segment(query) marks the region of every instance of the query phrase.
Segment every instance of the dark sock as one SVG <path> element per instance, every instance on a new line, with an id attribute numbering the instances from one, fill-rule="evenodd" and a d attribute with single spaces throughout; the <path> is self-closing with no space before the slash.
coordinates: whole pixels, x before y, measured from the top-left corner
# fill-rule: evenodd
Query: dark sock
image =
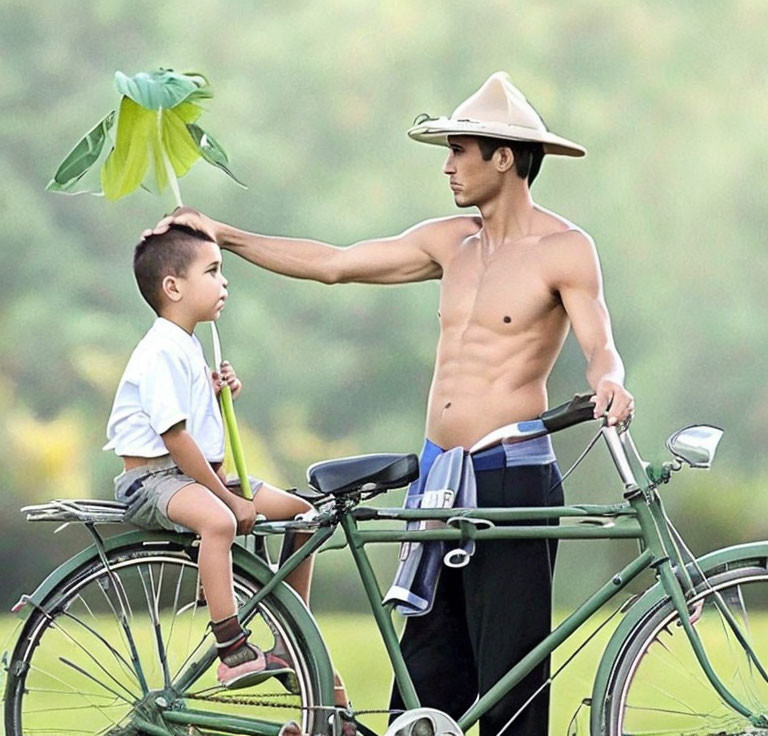
<path id="1" fill-rule="evenodd" d="M 217 642 L 218 654 L 220 659 L 226 664 L 233 667 L 258 658 L 261 650 L 247 642 L 248 632 L 242 628 L 236 616 L 232 616 L 226 619 L 216 622 L 211 621 L 211 627 Z"/>

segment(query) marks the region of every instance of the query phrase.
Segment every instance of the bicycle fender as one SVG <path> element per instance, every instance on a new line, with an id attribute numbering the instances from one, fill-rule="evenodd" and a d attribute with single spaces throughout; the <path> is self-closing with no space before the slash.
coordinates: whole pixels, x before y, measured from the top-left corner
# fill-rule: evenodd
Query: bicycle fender
<path id="1" fill-rule="evenodd" d="M 635 630 L 646 618 L 650 612 L 659 606 L 668 596 L 658 581 L 635 602 L 624 616 L 611 637 L 604 651 L 598 667 L 593 686 L 590 718 L 591 722 L 590 733 L 596 736 L 603 733 L 602 715 L 608 686 L 608 680 L 615 661 L 620 656 Z M 737 567 L 750 566 L 759 566 L 768 568 L 768 541 L 758 541 L 719 549 L 697 558 L 696 562 L 705 574 L 713 574 Z"/>

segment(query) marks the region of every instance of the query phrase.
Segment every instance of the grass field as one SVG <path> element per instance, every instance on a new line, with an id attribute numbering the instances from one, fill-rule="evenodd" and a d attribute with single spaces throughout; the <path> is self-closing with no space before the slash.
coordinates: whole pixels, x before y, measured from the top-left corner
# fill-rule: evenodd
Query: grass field
<path id="1" fill-rule="evenodd" d="M 371 618 L 364 615 L 332 614 L 320 614 L 318 621 L 331 650 L 335 665 L 345 679 L 354 709 L 374 709 L 387 707 L 391 678 L 383 647 Z M 613 622 L 602 631 L 587 645 L 553 683 L 550 734 L 566 735 L 568 724 L 583 698 L 589 697 L 596 667 L 613 626 Z M 553 659 L 553 672 L 561 665 L 600 621 L 596 620 L 586 626 L 583 635 L 579 632 L 578 639 L 563 646 Z M 18 624 L 18 618 L 3 615 L 0 619 L 0 643 L 3 651 L 10 648 L 14 629 Z M 751 620 L 752 634 L 762 642 L 768 641 L 768 613 Z M 381 734 L 385 729 L 386 715 L 369 715 L 362 720 Z M 578 733 L 582 736 L 588 733 L 589 708 L 581 708 L 578 720 Z M 46 727 L 45 734 L 56 733 L 55 729 L 49 731 Z M 707 692 L 707 701 L 712 696 Z"/>

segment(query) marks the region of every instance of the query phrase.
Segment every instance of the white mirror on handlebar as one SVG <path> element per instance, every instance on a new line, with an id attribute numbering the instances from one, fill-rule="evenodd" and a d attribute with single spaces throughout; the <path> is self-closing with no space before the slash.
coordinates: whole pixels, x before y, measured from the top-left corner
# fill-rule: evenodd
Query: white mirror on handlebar
<path id="1" fill-rule="evenodd" d="M 722 429 L 708 425 L 693 425 L 676 431 L 666 440 L 666 445 L 674 457 L 694 468 L 709 468 L 713 462 L 717 446 L 724 433 Z"/>

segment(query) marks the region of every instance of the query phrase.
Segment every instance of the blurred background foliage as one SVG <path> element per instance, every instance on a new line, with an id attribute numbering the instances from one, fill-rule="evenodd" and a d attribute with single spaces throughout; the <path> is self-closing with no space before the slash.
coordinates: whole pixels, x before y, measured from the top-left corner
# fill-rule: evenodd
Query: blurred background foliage
<path id="1" fill-rule="evenodd" d="M 671 511 L 697 551 L 765 536 L 768 417 L 765 215 L 768 108 L 765 32 L 768 6 L 760 0 L 647 0 L 610 4 L 592 0 L 462 3 L 450 1 L 273 0 L 238 5 L 217 0 L 108 0 L 36 4 L 2 0 L 0 31 L 0 406 L 0 554 L 6 562 L 0 602 L 4 609 L 85 540 L 76 529 L 53 537 L 51 527 L 26 525 L 17 508 L 54 497 L 111 497 L 111 479 L 120 469 L 115 457 L 100 450 L 115 387 L 128 355 L 153 318 L 137 294 L 130 271 L 132 247 L 141 231 L 173 206 L 142 192 L 111 205 L 100 198 L 59 196 L 43 191 L 59 161 L 117 98 L 111 82 L 115 69 L 130 74 L 162 66 L 207 74 L 216 92 L 204 120 L 231 155 L 233 170 L 251 186 L 244 192 L 211 168 L 199 165 L 181 182 L 184 201 L 226 221 L 261 232 L 312 237 L 340 244 L 401 231 L 421 219 L 455 213 L 438 148 L 414 144 L 404 134 L 415 115 L 448 113 L 496 70 L 507 70 L 554 130 L 587 146 L 586 160 L 547 159 L 533 192 L 538 202 L 577 222 L 594 236 L 600 251 L 616 339 L 637 401 L 636 440 L 649 459 L 662 459 L 664 436 L 683 424 L 706 420 L 727 430 L 714 471 L 688 473 L 665 492 Z M 397 287 L 325 286 L 278 277 L 226 256 L 231 298 L 219 325 L 226 352 L 246 386 L 237 408 L 252 472 L 284 486 L 301 485 L 307 464 L 334 456 L 379 451 L 419 451 L 437 331 L 437 283 Z M 631 550 L 621 544 L 571 542 L 559 559 L 557 602 L 570 605 L 618 566 Z M 335 553 L 320 561 L 314 599 L 318 608 L 360 607 L 361 594 L 344 555 Z M 606 453 L 598 447 L 567 485 L 569 502 L 615 501 L 620 490 Z M 583 356 L 570 338 L 549 384 L 552 404 L 586 388 Z M 577 456 L 594 429 L 583 427 L 555 438 L 564 469 Z M 394 549 L 375 549 L 384 577 L 392 566 Z M 398 504 L 402 494 L 392 493 L 385 504 Z"/>

